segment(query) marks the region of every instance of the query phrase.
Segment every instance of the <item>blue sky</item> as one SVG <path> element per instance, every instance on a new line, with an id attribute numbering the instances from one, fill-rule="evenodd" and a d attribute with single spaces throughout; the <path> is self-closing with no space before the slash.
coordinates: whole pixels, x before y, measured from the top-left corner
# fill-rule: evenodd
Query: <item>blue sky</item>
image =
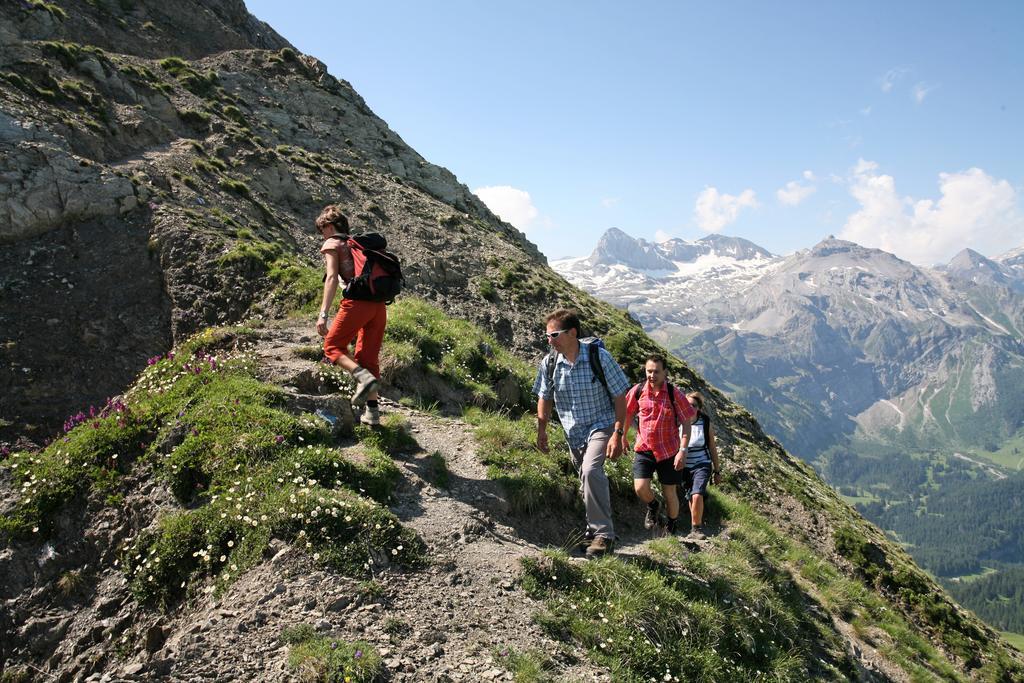
<path id="1" fill-rule="evenodd" d="M 247 7 L 301 50 L 324 61 L 333 75 L 351 82 L 375 112 L 424 157 L 447 168 L 552 258 L 589 253 L 602 232 L 613 225 L 637 237 L 696 239 L 712 232 L 745 237 L 778 254 L 806 248 L 830 234 L 886 249 L 919 264 L 946 260 L 965 246 L 993 256 L 1024 243 L 1024 2 L 693 3 L 689 2 L 424 2 L 381 0 L 371 3 L 247 1 Z"/>

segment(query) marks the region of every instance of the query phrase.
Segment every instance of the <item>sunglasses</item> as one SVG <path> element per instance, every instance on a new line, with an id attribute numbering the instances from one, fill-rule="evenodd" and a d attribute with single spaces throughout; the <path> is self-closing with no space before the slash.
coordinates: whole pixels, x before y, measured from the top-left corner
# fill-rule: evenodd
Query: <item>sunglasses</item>
<path id="1" fill-rule="evenodd" d="M 558 330 L 560 331 L 548 332 L 544 333 L 548 339 L 554 339 L 561 335 L 570 331 L 571 330 Z"/>

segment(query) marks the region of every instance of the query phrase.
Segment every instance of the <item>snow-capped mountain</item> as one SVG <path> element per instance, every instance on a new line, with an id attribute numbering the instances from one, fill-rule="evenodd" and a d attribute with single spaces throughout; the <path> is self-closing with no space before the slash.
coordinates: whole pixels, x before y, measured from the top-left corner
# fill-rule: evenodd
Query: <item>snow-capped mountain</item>
<path id="1" fill-rule="evenodd" d="M 891 254 L 829 237 L 815 246 L 783 258 L 745 240 L 714 235 L 694 242 L 679 240 L 655 243 L 634 239 L 619 230 L 609 230 L 589 257 L 557 261 L 552 265 L 570 281 L 634 314 L 647 330 L 716 383 L 731 390 L 786 446 L 808 458 L 856 432 L 868 438 L 895 432 L 924 446 L 982 439 L 991 445 L 1009 437 L 1024 425 L 1024 296 L 1021 292 L 1024 249 L 993 260 L 967 249 L 942 268 L 920 268 Z"/>
<path id="2" fill-rule="evenodd" d="M 633 238 L 615 227 L 604 233 L 590 256 L 554 261 L 551 266 L 573 283 L 632 313 L 649 329 L 657 329 L 666 323 L 698 327 L 699 316 L 694 313 L 704 302 L 725 297 L 746 288 L 781 262 L 781 258 L 745 239 L 714 235 L 692 242 L 676 239 L 655 243 Z"/>

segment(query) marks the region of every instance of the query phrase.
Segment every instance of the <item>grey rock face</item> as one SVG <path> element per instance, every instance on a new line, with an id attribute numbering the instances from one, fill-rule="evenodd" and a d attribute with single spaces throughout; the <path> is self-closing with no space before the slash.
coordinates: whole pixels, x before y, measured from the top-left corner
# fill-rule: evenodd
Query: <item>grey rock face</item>
<path id="1" fill-rule="evenodd" d="M 605 232 L 589 259 L 589 263 L 595 266 L 599 264 L 609 265 L 620 264 L 643 270 L 659 270 L 674 269 L 674 265 L 658 251 L 655 245 L 649 243 L 644 240 L 636 240 L 615 227 Z"/>

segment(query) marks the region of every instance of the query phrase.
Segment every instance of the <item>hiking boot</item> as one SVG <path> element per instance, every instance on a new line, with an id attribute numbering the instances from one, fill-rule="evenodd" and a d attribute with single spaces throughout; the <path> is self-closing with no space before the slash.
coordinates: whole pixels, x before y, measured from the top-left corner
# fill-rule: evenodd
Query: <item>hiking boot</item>
<path id="1" fill-rule="evenodd" d="M 660 503 L 656 500 L 647 505 L 647 510 L 644 521 L 644 528 L 649 531 L 659 525 L 659 514 L 658 514 Z"/>
<path id="2" fill-rule="evenodd" d="M 574 543 L 574 546 L 578 551 L 583 552 L 587 549 L 594 539 L 594 532 L 589 526 L 582 531 L 580 536 L 575 536 L 575 532 L 570 538 L 570 543 Z"/>
<path id="3" fill-rule="evenodd" d="M 604 537 L 595 537 L 587 548 L 586 551 L 586 556 L 590 558 L 599 557 L 612 553 L 614 544 L 613 541 Z"/>
<path id="4" fill-rule="evenodd" d="M 668 535 L 674 535 L 676 532 L 678 518 L 667 518 L 666 525 L 666 530 Z"/>
<path id="5" fill-rule="evenodd" d="M 364 368 L 360 368 L 352 374 L 357 383 L 351 398 L 352 405 L 356 407 L 362 407 L 368 399 L 369 394 L 378 388 L 379 383 L 372 373 Z"/>
<path id="6" fill-rule="evenodd" d="M 705 540 L 707 537 L 703 525 L 694 525 L 689 532 L 688 537 L 693 540 Z"/>
<path id="7" fill-rule="evenodd" d="M 380 425 L 380 411 L 378 405 L 367 404 L 364 411 L 360 417 L 360 422 L 365 425 L 375 427 Z"/>

